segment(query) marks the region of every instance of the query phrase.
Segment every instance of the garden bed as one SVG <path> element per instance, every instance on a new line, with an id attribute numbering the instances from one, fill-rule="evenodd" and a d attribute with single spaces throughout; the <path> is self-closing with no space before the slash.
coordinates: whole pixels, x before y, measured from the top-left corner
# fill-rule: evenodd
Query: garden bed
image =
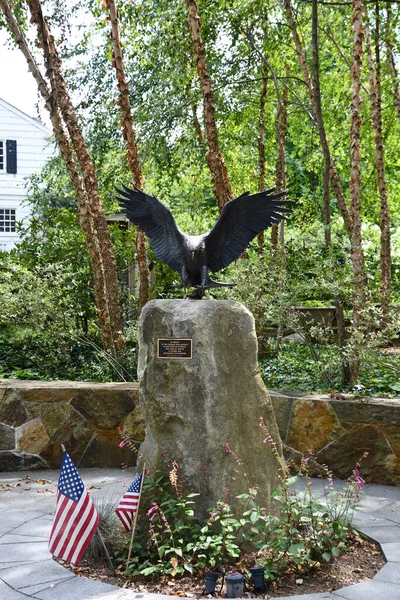
<path id="1" fill-rule="evenodd" d="M 358 536 L 353 536 L 348 552 L 329 563 L 322 563 L 319 567 L 304 575 L 300 572 L 287 574 L 267 586 L 265 594 L 257 594 L 253 592 L 250 584 L 246 585 L 244 597 L 274 598 L 280 597 L 331 591 L 370 579 L 384 566 L 385 562 L 379 549 L 376 545 Z M 138 577 L 134 578 L 123 575 L 123 566 L 117 567 L 113 573 L 106 562 L 83 560 L 78 568 L 59 561 L 77 575 L 87 577 L 129 589 L 142 594 L 156 593 L 198 598 L 204 591 L 204 578 L 186 577 L 180 579 L 161 577 L 150 580 Z M 218 581 L 216 597 L 226 598 L 226 586 L 219 592 L 221 579 Z"/>

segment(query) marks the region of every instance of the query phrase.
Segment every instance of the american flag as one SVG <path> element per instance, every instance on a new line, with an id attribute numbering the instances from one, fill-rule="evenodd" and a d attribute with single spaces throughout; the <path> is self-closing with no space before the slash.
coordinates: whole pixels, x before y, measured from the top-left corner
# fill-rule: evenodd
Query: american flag
<path id="1" fill-rule="evenodd" d="M 54 521 L 50 536 L 49 547 L 50 552 L 57 557 L 74 564 L 79 564 L 86 549 L 98 526 L 99 517 L 92 501 L 86 490 L 75 466 L 68 454 L 64 451 L 61 470 L 58 482 L 58 488 Z"/>
<path id="2" fill-rule="evenodd" d="M 134 515 L 137 510 L 140 496 L 143 473 L 137 476 L 125 493 L 118 505 L 115 511 L 127 532 L 131 530 Z"/>

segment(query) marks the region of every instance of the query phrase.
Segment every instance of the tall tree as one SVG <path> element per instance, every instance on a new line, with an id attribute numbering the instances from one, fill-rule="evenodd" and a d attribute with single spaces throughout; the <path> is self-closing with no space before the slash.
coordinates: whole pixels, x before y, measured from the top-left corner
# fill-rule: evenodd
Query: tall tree
<path id="1" fill-rule="evenodd" d="M 351 69 L 352 92 L 351 111 L 350 153 L 351 157 L 350 168 L 350 209 L 347 204 L 334 160 L 331 153 L 323 124 L 322 113 L 318 110 L 315 90 L 297 28 L 292 9 L 291 0 L 284 0 L 284 4 L 290 29 L 291 29 L 299 62 L 302 69 L 310 99 L 313 117 L 318 127 L 321 143 L 329 149 L 330 177 L 349 239 L 351 246 L 350 254 L 354 281 L 353 288 L 353 323 L 356 329 L 361 329 L 363 322 L 363 314 L 367 293 L 367 280 L 365 270 L 365 263 L 362 245 L 361 226 L 360 167 L 361 95 L 361 71 L 363 40 L 362 12 L 363 8 L 362 0 L 353 0 L 352 4 L 353 10 L 352 22 L 353 28 L 353 59 Z M 353 383 L 357 381 L 359 369 L 359 362 L 356 358 L 351 365 L 351 375 Z"/>
<path id="2" fill-rule="evenodd" d="M 113 47 L 113 65 L 115 69 L 118 84 L 119 96 L 118 102 L 121 112 L 121 125 L 126 146 L 126 153 L 128 165 L 132 174 L 134 184 L 138 189 L 143 190 L 143 176 L 139 154 L 134 130 L 129 97 L 129 90 L 126 78 L 119 29 L 118 14 L 114 0 L 106 0 L 111 22 L 111 36 Z M 136 258 L 139 270 L 139 301 L 138 310 L 139 314 L 149 298 L 149 274 L 146 257 L 145 235 L 143 231 L 137 228 L 136 237 Z"/>
<path id="3" fill-rule="evenodd" d="M 265 186 L 265 108 L 267 93 L 267 84 L 266 69 L 264 69 L 263 73 L 260 97 L 259 125 L 258 128 L 258 154 L 259 172 L 258 191 L 262 192 L 266 189 Z M 264 247 L 264 232 L 261 232 L 258 236 L 258 253 L 262 254 Z"/>
<path id="4" fill-rule="evenodd" d="M 275 124 L 276 140 L 278 147 L 278 153 L 276 167 L 275 187 L 277 192 L 284 191 L 286 184 L 286 157 L 285 144 L 287 129 L 287 116 L 288 94 L 288 86 L 284 86 L 283 94 L 280 93 L 278 79 L 274 70 L 270 67 L 275 86 L 277 101 L 277 109 L 275 117 Z M 281 269 L 285 270 L 284 227 L 284 220 L 280 223 L 271 225 L 271 247 L 272 257 L 276 259 L 277 250 L 279 241 L 281 252 Z M 288 74 L 288 69 L 286 66 L 286 77 Z"/>
<path id="5" fill-rule="evenodd" d="M 206 154 L 206 158 L 212 179 L 214 191 L 219 209 L 221 211 L 225 203 L 233 198 L 233 194 L 226 166 L 220 149 L 218 131 L 216 120 L 215 102 L 213 89 L 207 66 L 205 50 L 201 34 L 201 21 L 198 10 L 196 0 L 185 0 L 188 11 L 188 18 L 189 26 L 193 43 L 197 71 L 200 81 L 203 98 L 203 107 L 205 126 L 205 130 L 208 146 L 208 150 Z"/>
<path id="6" fill-rule="evenodd" d="M 288 85 L 284 86 L 283 93 L 281 99 L 278 89 L 278 83 L 275 72 L 273 72 L 274 81 L 276 86 L 277 94 L 276 133 L 278 148 L 278 152 L 275 183 L 277 192 L 284 190 L 286 186 L 286 154 L 285 145 L 287 130 Z M 281 294 L 284 294 L 286 287 L 286 261 L 285 234 L 285 221 L 283 220 L 277 225 L 272 225 L 271 242 L 273 257 L 277 254 L 277 246 L 279 241 L 280 261 L 279 288 Z M 278 355 L 283 335 L 283 324 L 279 323 L 276 340 L 275 353 Z M 286 79 L 289 75 L 289 67 L 286 65 Z M 274 238 L 274 227 L 276 232 L 276 242 Z"/>
<path id="7" fill-rule="evenodd" d="M 366 40 L 368 56 L 371 110 L 372 114 L 372 123 L 374 130 L 375 155 L 377 186 L 380 199 L 380 229 L 381 233 L 380 248 L 380 277 L 381 301 L 383 313 L 383 323 L 387 322 L 388 317 L 391 287 L 391 256 L 390 233 L 390 217 L 385 170 L 385 153 L 382 126 L 382 105 L 381 82 L 380 37 L 380 18 L 379 3 L 376 1 L 375 10 L 375 66 L 374 64 L 367 8 L 365 10 L 367 18 L 366 25 Z"/>
<path id="8" fill-rule="evenodd" d="M 46 107 L 49 111 L 55 137 L 75 191 L 77 203 L 79 220 L 82 228 L 92 266 L 95 299 L 98 312 L 101 335 L 106 349 L 118 352 L 124 345 L 122 335 L 122 315 L 119 302 L 118 290 L 114 257 L 106 221 L 100 205 L 95 204 L 80 174 L 76 160 L 65 132 L 60 114 L 59 96 L 57 94 L 55 80 L 55 70 L 60 68 L 59 62 L 53 66 L 49 45 L 45 44 L 47 73 L 53 72 L 50 79 L 51 91 L 31 53 L 25 37 L 19 26 L 17 21 L 7 0 L 1 0 L 0 5 L 14 40 L 26 58 L 28 66 L 36 81 L 39 91 L 44 99 Z M 98 226 L 103 220 L 106 228 L 104 234 L 104 227 L 100 232 L 104 235 L 99 235 Z M 110 261 L 113 272 L 107 276 L 107 270 L 110 266 Z M 114 285 L 110 292 L 109 284 L 110 280 Z M 34 15 L 37 9 L 33 5 Z M 93 214 L 97 212 L 97 219 Z"/>
<path id="9" fill-rule="evenodd" d="M 316 120 L 319 131 L 320 140 L 323 152 L 324 165 L 323 188 L 323 209 L 325 244 L 326 251 L 329 249 L 331 242 L 331 232 L 330 199 L 330 152 L 324 125 L 324 120 L 322 115 L 321 96 L 319 73 L 319 51 L 318 28 L 318 0 L 312 0 L 312 37 L 313 59 L 313 85 L 315 101 Z"/>
<path id="10" fill-rule="evenodd" d="M 352 22 L 354 35 L 353 52 L 353 60 L 351 72 L 352 88 L 351 117 L 350 148 L 351 159 L 350 168 L 350 192 L 352 223 L 351 246 L 352 265 L 354 280 L 353 303 L 353 322 L 356 328 L 362 326 L 362 312 L 365 306 L 366 297 L 364 263 L 362 248 L 361 221 L 361 195 L 360 191 L 361 181 L 360 165 L 361 159 L 361 126 L 362 122 L 361 111 L 361 71 L 363 48 L 364 32 L 362 20 L 363 8 L 362 0 L 353 0 L 352 4 L 353 8 Z M 352 383 L 357 381 L 359 369 L 359 360 L 353 360 L 351 366 Z"/>
<path id="11" fill-rule="evenodd" d="M 305 82 L 310 99 L 312 114 L 315 123 L 318 128 L 322 147 L 327 147 L 329 151 L 330 179 L 347 232 L 351 237 L 352 225 L 352 219 L 351 212 L 347 205 L 342 186 L 334 160 L 331 153 L 322 118 L 322 111 L 318 111 L 316 96 L 310 72 L 297 27 L 296 21 L 293 14 L 291 0 L 283 0 L 288 22 L 295 44 L 296 51 L 299 63 L 302 70 Z"/>
<path id="12" fill-rule="evenodd" d="M 389 1 L 387 4 L 387 30 L 385 38 L 387 50 L 387 54 L 393 89 L 394 97 L 394 101 L 399 121 L 400 119 L 400 82 L 399 75 L 397 71 L 395 58 L 394 53 L 394 48 L 393 39 L 394 33 L 392 25 L 392 19 L 393 17 L 391 4 Z"/>

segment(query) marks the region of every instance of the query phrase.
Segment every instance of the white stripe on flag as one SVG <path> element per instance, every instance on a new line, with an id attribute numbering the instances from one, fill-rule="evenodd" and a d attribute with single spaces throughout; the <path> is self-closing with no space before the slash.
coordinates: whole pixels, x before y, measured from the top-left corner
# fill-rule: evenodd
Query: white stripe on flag
<path id="1" fill-rule="evenodd" d="M 93 530 L 96 526 L 96 522 L 98 518 L 97 512 L 94 508 L 92 501 L 90 500 L 91 505 L 90 509 L 92 512 L 91 519 L 89 524 L 86 528 L 85 533 L 80 539 L 75 552 L 74 553 L 71 560 L 72 563 L 75 563 L 82 549 L 85 545 L 88 537 L 92 534 Z"/>
<path id="2" fill-rule="evenodd" d="M 78 503 L 71 500 L 67 501 L 69 506 L 75 506 L 75 508 L 70 516 L 66 527 L 58 542 L 56 549 L 53 553 L 58 556 L 64 544 L 66 539 L 70 534 L 70 524 L 74 522 L 75 518 L 77 518 L 81 509 L 81 508 L 85 501 L 86 497 L 85 493 L 83 493 Z"/>
<path id="3" fill-rule="evenodd" d="M 132 523 L 132 516 L 131 514 L 127 515 L 126 513 L 118 511 L 118 515 L 120 519 L 126 526 L 127 530 L 130 530 Z"/>
<path id="4" fill-rule="evenodd" d="M 58 538 L 67 527 L 66 522 L 68 523 L 67 519 L 69 511 L 77 504 L 60 493 L 59 495 L 60 500 L 58 502 L 56 510 L 57 520 L 55 516 L 53 526 L 54 530 L 52 532 L 49 544 L 50 551 L 54 553 Z"/>
<path id="5" fill-rule="evenodd" d="M 88 501 L 87 505 L 79 520 L 75 525 L 74 531 L 72 535 L 69 539 L 68 545 L 67 545 L 63 554 L 65 555 L 69 555 L 75 543 L 77 537 L 81 534 L 83 526 L 86 520 L 89 516 L 91 511 L 93 511 L 93 504 L 90 498 L 88 497 L 86 492 L 84 492 L 83 497 L 84 497 L 84 501 Z M 72 560 L 69 562 L 73 562 Z"/>

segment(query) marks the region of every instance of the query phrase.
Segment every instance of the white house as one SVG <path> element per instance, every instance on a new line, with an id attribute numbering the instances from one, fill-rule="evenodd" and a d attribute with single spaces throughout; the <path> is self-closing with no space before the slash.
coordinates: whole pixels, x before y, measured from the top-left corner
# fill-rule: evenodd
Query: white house
<path id="1" fill-rule="evenodd" d="M 26 188 L 27 180 L 32 174 L 41 170 L 48 158 L 54 154 L 54 145 L 49 142 L 51 131 L 37 119 L 29 116 L 0 98 L 0 251 L 9 251 L 19 239 L 16 230 L 16 222 L 26 219 L 29 215 L 29 207 L 22 204 L 26 196 Z"/>

